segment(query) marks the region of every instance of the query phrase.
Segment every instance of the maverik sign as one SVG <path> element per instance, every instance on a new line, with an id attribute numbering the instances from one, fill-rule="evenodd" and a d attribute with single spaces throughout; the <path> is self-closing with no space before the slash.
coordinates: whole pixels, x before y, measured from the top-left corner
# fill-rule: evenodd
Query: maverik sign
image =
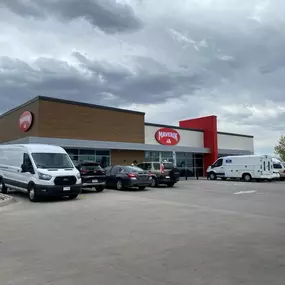
<path id="1" fill-rule="evenodd" d="M 178 144 L 180 140 L 180 135 L 176 130 L 169 128 L 162 128 L 158 130 L 157 130 L 155 134 L 156 141 L 163 145 L 173 145 L 171 146 Z"/>
<path id="2" fill-rule="evenodd" d="M 19 119 L 19 126 L 21 131 L 26 132 L 31 128 L 33 121 L 33 116 L 31 112 L 27 111 L 26 111 L 22 113 Z"/>

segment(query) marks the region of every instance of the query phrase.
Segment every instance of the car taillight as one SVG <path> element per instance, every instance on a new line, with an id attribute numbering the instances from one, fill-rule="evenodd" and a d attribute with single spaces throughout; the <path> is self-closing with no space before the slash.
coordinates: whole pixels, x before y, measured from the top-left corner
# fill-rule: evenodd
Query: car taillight
<path id="1" fill-rule="evenodd" d="M 164 174 L 165 172 L 164 166 L 165 165 L 161 164 L 160 169 L 161 174 Z"/>
<path id="2" fill-rule="evenodd" d="M 285 170 L 283 170 L 283 173 L 285 173 Z"/>
<path id="3" fill-rule="evenodd" d="M 131 178 L 133 178 L 137 176 L 137 174 L 135 173 L 128 173 L 127 176 Z"/>
<path id="4" fill-rule="evenodd" d="M 88 173 L 88 170 L 81 170 L 80 172 L 81 174 L 85 174 Z"/>

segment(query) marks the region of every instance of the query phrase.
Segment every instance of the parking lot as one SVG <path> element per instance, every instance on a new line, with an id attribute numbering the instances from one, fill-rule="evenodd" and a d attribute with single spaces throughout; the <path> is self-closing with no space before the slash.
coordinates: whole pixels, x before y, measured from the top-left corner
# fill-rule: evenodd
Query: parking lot
<path id="1" fill-rule="evenodd" d="M 226 181 L 189 180 L 180 182 L 173 188 L 150 188 L 146 191 L 126 191 L 106 190 L 101 193 L 84 193 L 75 201 L 47 201 L 39 203 L 30 203 L 27 196 L 17 193 L 13 195 L 19 202 L 0 209 L 0 284 L 19 285 L 88 285 L 92 284 L 105 285 L 185 284 L 206 285 L 235 285 L 239 284 L 256 285 L 284 285 L 285 279 L 285 182 L 250 183 Z"/>

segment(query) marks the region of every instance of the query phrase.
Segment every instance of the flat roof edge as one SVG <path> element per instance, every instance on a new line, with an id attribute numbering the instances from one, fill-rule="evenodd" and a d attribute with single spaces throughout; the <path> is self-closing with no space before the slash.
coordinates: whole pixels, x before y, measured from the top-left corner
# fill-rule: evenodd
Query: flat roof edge
<path id="1" fill-rule="evenodd" d="M 0 119 L 1 119 L 6 116 L 18 110 L 35 102 L 39 100 L 37 99 L 40 97 L 34 97 L 34 98 L 26 102 L 11 109 L 7 111 L 0 115 Z"/>
<path id="2" fill-rule="evenodd" d="M 218 131 L 217 133 L 223 135 L 235 136 L 240 137 L 253 138 L 255 137 L 251 135 L 239 134 L 235 133 L 223 132 Z"/>
<path id="3" fill-rule="evenodd" d="M 74 105 L 92 108 L 96 108 L 101 109 L 114 111 L 128 113 L 144 115 L 146 114 L 144 112 L 136 111 L 120 108 L 111 107 L 89 103 L 82 102 L 70 100 L 63 99 L 52 97 L 42 96 L 38 96 L 38 99 L 43 101 L 59 103 L 66 104 Z"/>

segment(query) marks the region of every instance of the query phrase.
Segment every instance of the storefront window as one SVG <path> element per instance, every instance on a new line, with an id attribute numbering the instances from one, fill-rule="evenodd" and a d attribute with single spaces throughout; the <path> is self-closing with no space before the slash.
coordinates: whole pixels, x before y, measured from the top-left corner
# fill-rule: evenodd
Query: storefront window
<path id="1" fill-rule="evenodd" d="M 78 158 L 79 150 L 77 149 L 65 149 L 68 154 L 75 165 L 78 165 Z"/>
<path id="2" fill-rule="evenodd" d="M 160 161 L 159 152 L 153 151 L 154 152 L 150 151 L 146 151 L 145 154 L 145 161 Z"/>
<path id="3" fill-rule="evenodd" d="M 108 150 L 100 150 L 96 151 L 95 149 L 68 149 L 67 147 L 66 151 L 69 155 L 75 165 L 77 165 L 83 162 L 87 161 L 100 163 L 101 167 L 106 167 L 110 165 L 111 163 L 110 151 Z"/>
<path id="4" fill-rule="evenodd" d="M 173 162 L 173 153 L 171 152 L 162 152 L 160 153 L 161 155 L 161 161 L 166 161 L 164 160 L 171 162 Z"/>
<path id="5" fill-rule="evenodd" d="M 110 155 L 110 151 L 106 150 L 100 150 L 96 151 L 96 162 L 100 164 L 102 168 L 103 167 L 104 168 L 110 165 L 111 164 Z"/>
<path id="6" fill-rule="evenodd" d="M 194 155 L 191 153 L 187 153 L 177 152 L 176 155 L 177 168 L 178 168 L 180 172 L 180 176 L 183 177 L 188 176 L 186 177 L 191 177 L 195 175 L 194 167 L 193 163 Z"/>

